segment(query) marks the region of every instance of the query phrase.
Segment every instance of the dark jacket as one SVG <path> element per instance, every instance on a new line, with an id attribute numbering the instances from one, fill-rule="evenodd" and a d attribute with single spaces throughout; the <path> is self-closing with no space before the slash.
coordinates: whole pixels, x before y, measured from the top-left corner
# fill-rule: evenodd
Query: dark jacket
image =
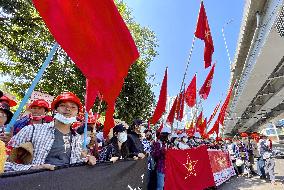
<path id="1" fill-rule="evenodd" d="M 109 143 L 109 144 L 104 147 L 101 151 L 99 157 L 99 161 L 108 161 L 113 157 L 118 157 L 124 159 L 132 156 L 129 153 L 129 151 L 127 141 L 123 143 L 122 142 L 121 150 L 119 150 L 117 137 L 112 137 Z"/>
<path id="2" fill-rule="evenodd" d="M 142 143 L 140 139 L 140 137 L 137 133 L 133 132 L 129 132 L 127 141 L 129 149 L 129 152 L 133 155 L 137 156 L 140 153 L 145 153 L 144 150 L 143 144 Z"/>

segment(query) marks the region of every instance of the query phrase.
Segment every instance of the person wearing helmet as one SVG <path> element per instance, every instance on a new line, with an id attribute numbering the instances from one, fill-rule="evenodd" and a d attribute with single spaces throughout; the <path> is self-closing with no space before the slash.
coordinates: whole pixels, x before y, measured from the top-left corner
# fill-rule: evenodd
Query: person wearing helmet
<path id="1" fill-rule="evenodd" d="M 2 94 L 2 96 L 0 98 L 0 102 L 1 102 L 5 103 L 9 105 L 9 107 L 13 107 L 17 105 L 17 102 Z"/>
<path id="2" fill-rule="evenodd" d="M 49 103 L 43 99 L 36 99 L 38 100 L 34 100 L 28 107 L 29 108 L 30 114 L 23 117 L 16 121 L 16 122 L 14 125 L 13 131 L 13 135 L 15 135 L 24 127 L 28 125 L 47 123 L 48 123 L 52 121 L 52 117 L 47 115 L 47 114 L 49 111 L 50 110 Z"/>
<path id="3" fill-rule="evenodd" d="M 8 162 L 5 165 L 5 171 L 17 171 L 33 169 L 48 169 L 53 170 L 55 166 L 62 166 L 87 161 L 91 165 L 96 164 L 96 158 L 85 154 L 82 149 L 82 140 L 80 135 L 73 130 L 71 126 L 76 120 L 77 115 L 82 108 L 82 105 L 79 98 L 74 94 L 70 92 L 64 92 L 55 98 L 50 108 L 55 112 L 54 121 L 49 123 L 29 125 L 24 128 L 10 140 L 9 145 L 14 148 L 19 147 L 22 143 L 31 142 L 33 146 L 33 158 L 31 164 L 19 164 Z"/>
<path id="4" fill-rule="evenodd" d="M 185 150 L 185 149 L 189 149 L 190 148 L 188 144 L 187 145 L 188 141 L 188 138 L 186 133 L 183 133 L 179 135 L 179 136 L 181 140 L 178 145 L 178 149 Z"/>

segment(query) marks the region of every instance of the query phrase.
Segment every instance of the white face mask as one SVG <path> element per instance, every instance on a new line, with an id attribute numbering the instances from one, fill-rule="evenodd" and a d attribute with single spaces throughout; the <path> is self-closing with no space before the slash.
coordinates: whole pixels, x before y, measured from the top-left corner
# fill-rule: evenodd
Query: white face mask
<path id="1" fill-rule="evenodd" d="M 185 144 L 181 143 L 179 143 L 178 147 L 182 150 L 189 148 L 189 146 Z"/>
<path id="2" fill-rule="evenodd" d="M 187 143 L 188 139 L 185 137 L 182 138 L 182 139 L 184 143 Z"/>
<path id="3" fill-rule="evenodd" d="M 139 133 L 144 133 L 145 129 L 145 127 L 143 126 L 141 126 L 139 131 L 141 132 Z"/>
<path id="4" fill-rule="evenodd" d="M 86 145 L 90 144 L 91 139 L 92 138 L 88 136 L 86 139 Z"/>
<path id="5" fill-rule="evenodd" d="M 72 117 L 68 118 L 59 113 L 56 113 L 56 116 L 55 114 L 54 119 L 56 119 L 62 123 L 65 124 L 71 124 L 77 121 L 76 117 Z"/>
<path id="6" fill-rule="evenodd" d="M 121 143 L 124 143 L 127 139 L 127 133 L 125 132 L 121 132 L 120 134 L 119 132 L 117 139 L 118 137 L 118 141 Z"/>

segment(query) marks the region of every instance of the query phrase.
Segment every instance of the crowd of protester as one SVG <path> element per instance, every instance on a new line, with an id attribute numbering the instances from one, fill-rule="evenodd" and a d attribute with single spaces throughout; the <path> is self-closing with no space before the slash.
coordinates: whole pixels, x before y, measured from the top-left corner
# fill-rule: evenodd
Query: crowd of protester
<path id="1" fill-rule="evenodd" d="M 178 149 L 183 150 L 205 145 L 210 149 L 215 149 L 228 151 L 237 175 L 258 175 L 263 179 L 269 176 L 272 183 L 275 183 L 274 170 L 275 162 L 273 158 L 271 142 L 264 136 L 260 136 L 260 138 L 253 138 L 244 133 L 232 138 L 207 138 L 205 139 L 193 136 L 189 136 L 182 130 L 175 131 L 165 125 L 160 131 L 156 130 L 151 130 L 146 123 L 139 119 L 135 119 L 131 125 L 126 125 L 122 123 L 118 123 L 112 130 L 108 138 L 104 138 L 103 133 L 103 125 L 98 123 L 96 119 L 90 117 L 88 121 L 86 144 L 87 150 L 83 149 L 82 145 L 84 138 L 84 121 L 78 122 L 78 114 L 82 112 L 83 106 L 77 96 L 70 92 L 64 92 L 55 98 L 51 105 L 43 99 L 33 101 L 28 107 L 30 114 L 24 116 L 17 120 L 11 131 L 8 131 L 7 126 L 14 114 L 9 109 L 17 103 L 5 96 L 0 97 L 0 140 L 5 143 L 7 150 L 7 160 L 5 164 L 5 172 L 18 171 L 34 169 L 45 169 L 54 170 L 55 167 L 84 162 L 94 166 L 97 162 L 115 162 L 121 159 L 132 159 L 136 160 L 146 158 L 148 163 L 148 189 L 155 189 L 159 190 L 164 188 L 165 166 L 165 154 L 167 149 Z M 253 168 L 255 157 L 257 160 L 257 171 L 255 172 Z M 47 114 L 51 112 L 52 116 Z"/>

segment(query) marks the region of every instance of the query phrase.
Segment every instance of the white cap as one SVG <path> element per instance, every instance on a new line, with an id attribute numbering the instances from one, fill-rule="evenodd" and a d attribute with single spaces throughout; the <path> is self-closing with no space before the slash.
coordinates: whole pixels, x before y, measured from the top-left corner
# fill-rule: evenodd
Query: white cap
<path id="1" fill-rule="evenodd" d="M 171 133 L 171 129 L 168 127 L 164 126 L 161 131 L 161 133 L 169 133 L 170 134 Z"/>

